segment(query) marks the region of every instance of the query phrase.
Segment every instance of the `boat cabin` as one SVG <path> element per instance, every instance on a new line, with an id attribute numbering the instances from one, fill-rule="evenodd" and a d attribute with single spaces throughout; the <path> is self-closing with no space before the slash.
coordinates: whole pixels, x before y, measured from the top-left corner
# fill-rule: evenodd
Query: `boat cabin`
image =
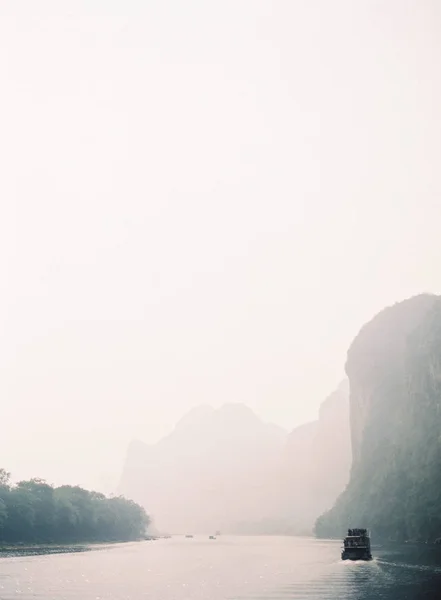
<path id="1" fill-rule="evenodd" d="M 343 547 L 342 558 L 344 560 L 348 559 L 355 560 L 361 559 L 364 560 L 370 560 L 372 557 L 370 547 L 370 538 L 367 529 L 362 529 L 359 528 L 355 529 L 348 529 L 348 534 L 343 541 L 344 549 Z"/>

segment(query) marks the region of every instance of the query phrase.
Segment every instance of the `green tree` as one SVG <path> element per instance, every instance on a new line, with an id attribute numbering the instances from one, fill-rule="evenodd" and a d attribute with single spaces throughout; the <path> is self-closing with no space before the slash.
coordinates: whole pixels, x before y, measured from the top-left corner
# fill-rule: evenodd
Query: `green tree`
<path id="1" fill-rule="evenodd" d="M 14 486 L 10 485 L 9 475 L 4 469 L 0 469 L 0 540 L 11 543 L 18 542 L 46 543 L 50 542 L 67 543 L 75 542 L 120 541 L 137 539 L 144 534 L 149 523 L 149 519 L 143 508 L 135 503 L 122 497 L 108 498 L 103 494 L 86 490 L 78 486 L 62 486 L 54 488 L 43 480 L 35 478 L 27 481 L 22 481 Z"/>

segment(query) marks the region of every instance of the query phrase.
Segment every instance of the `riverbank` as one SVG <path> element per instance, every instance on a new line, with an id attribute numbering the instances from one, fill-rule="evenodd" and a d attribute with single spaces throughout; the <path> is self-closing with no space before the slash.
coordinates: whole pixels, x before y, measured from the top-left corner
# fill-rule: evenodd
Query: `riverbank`
<path id="1" fill-rule="evenodd" d="M 100 544 L 47 544 L 19 545 L 21 544 L 0 546 L 0 558 L 4 557 L 25 556 L 32 556 L 44 554 L 54 554 L 67 553 L 84 552 L 92 550 L 94 546 L 98 549 L 100 546 L 104 548 L 110 544 Z"/>
<path id="2" fill-rule="evenodd" d="M 96 550 L 102 550 L 114 546 L 122 544 L 135 543 L 146 541 L 152 541 L 158 538 L 146 536 L 140 539 L 134 540 L 104 541 L 98 542 L 85 542 L 67 543 L 61 544 L 57 543 L 35 544 L 24 543 L 10 544 L 0 544 L 0 558 L 26 556 L 32 556 L 52 554 L 72 553 L 85 552 Z"/>

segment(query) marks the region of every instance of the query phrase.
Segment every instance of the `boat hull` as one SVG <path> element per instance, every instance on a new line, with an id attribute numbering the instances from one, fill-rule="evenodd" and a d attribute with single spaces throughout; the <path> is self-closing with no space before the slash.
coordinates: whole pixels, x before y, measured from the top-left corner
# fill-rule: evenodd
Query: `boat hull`
<path id="1" fill-rule="evenodd" d="M 341 560 L 350 560 L 354 561 L 361 560 L 367 561 L 372 560 L 372 554 L 367 550 L 353 550 L 347 551 L 349 550 L 344 550 L 341 555 Z"/>

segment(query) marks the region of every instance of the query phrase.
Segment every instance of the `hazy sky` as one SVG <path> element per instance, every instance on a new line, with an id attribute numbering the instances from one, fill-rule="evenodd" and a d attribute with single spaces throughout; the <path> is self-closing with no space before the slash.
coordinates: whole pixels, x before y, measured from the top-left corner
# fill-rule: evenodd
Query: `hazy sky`
<path id="1" fill-rule="evenodd" d="M 1 410 L 0 463 L 19 477 L 40 475 L 54 482 L 77 482 L 109 491 L 117 480 L 128 441 L 134 436 L 152 442 L 167 432 L 186 410 L 201 403 L 245 402 L 261 416 L 289 428 L 315 417 L 319 403 L 342 379 L 346 349 L 361 325 L 383 306 L 423 291 L 441 292 L 441 9 L 438 0 L 211 0 L 0 0 L 0 122 Z"/>

